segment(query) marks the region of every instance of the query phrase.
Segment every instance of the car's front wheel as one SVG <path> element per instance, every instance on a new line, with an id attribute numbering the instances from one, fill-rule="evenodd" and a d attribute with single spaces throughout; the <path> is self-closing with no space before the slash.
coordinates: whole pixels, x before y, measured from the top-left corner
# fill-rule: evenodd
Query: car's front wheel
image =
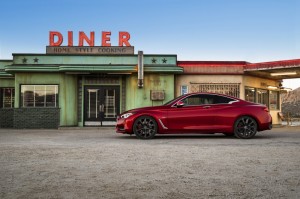
<path id="1" fill-rule="evenodd" d="M 235 123 L 234 126 L 234 135 L 238 138 L 246 139 L 250 139 L 250 138 L 254 137 L 257 132 L 257 124 L 254 118 L 247 116 L 243 116 L 239 118 L 238 118 Z"/>
<path id="2" fill-rule="evenodd" d="M 133 125 L 133 131 L 136 136 L 141 139 L 150 139 L 154 137 L 157 132 L 158 127 L 156 122 L 155 119 L 149 116 L 141 116 L 136 119 Z"/>

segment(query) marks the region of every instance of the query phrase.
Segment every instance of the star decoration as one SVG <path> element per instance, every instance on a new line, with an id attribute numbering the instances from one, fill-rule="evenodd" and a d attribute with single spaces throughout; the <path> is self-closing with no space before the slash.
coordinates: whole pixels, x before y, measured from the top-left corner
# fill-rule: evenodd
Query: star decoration
<path id="1" fill-rule="evenodd" d="M 23 63 L 23 64 L 27 63 L 27 59 L 25 58 L 22 59 Z"/>
<path id="2" fill-rule="evenodd" d="M 162 60 L 163 63 L 167 63 L 167 61 L 165 58 L 163 59 Z"/>
<path id="3" fill-rule="evenodd" d="M 35 58 L 34 61 L 34 63 L 38 63 L 39 59 L 37 58 Z"/>
<path id="4" fill-rule="evenodd" d="M 152 59 L 152 63 L 156 63 L 157 60 L 154 58 Z"/>

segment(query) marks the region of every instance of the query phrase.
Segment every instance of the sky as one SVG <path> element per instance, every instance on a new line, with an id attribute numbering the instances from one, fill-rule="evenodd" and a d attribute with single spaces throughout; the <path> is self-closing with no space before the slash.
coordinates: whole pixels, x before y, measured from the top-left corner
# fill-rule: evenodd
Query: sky
<path id="1" fill-rule="evenodd" d="M 95 45 L 101 45 L 101 31 L 112 31 L 111 40 L 112 45 L 118 46 L 118 31 L 128 31 L 131 36 L 130 42 L 136 51 L 143 50 L 145 54 L 177 54 L 178 60 L 183 61 L 189 60 L 206 61 L 210 60 L 219 61 L 237 61 L 260 62 L 295 59 L 300 59 L 300 0 L 125 0 L 6 0 L 2 0 L 0 16 L 0 59 L 12 59 L 12 53 L 46 53 L 46 47 L 49 43 L 49 31 L 59 31 L 65 36 L 63 45 L 67 45 L 67 31 L 73 31 L 74 37 L 74 46 L 79 31 L 89 32 L 95 31 Z M 284 81 L 283 86 L 294 88 L 300 87 L 300 79 Z"/>

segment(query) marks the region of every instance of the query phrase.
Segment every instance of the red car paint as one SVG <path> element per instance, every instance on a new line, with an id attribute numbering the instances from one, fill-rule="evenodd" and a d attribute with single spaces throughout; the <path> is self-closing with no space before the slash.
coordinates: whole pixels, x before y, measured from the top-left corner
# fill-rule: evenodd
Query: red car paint
<path id="1" fill-rule="evenodd" d="M 117 133 L 130 134 L 134 134 L 134 122 L 142 116 L 149 116 L 154 119 L 157 125 L 156 133 L 161 134 L 174 134 L 197 133 L 215 133 L 234 134 L 235 128 L 248 129 L 247 125 L 243 126 L 239 126 L 237 123 L 239 119 L 244 117 L 246 122 L 249 117 L 255 120 L 256 125 L 254 125 L 255 131 L 260 131 L 267 130 L 272 128 L 272 119 L 268 111 L 268 108 L 264 105 L 253 103 L 229 96 L 212 93 L 191 93 L 179 97 L 164 105 L 160 106 L 147 107 L 134 109 L 125 112 L 119 115 L 117 119 L 116 130 Z M 201 103 L 202 98 L 212 100 Z M 126 114 L 133 114 L 126 118 L 121 118 Z"/>

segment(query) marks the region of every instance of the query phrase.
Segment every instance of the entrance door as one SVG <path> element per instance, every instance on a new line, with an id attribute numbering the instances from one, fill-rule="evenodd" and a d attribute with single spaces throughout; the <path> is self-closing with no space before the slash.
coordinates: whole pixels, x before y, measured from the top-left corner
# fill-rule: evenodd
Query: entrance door
<path id="1" fill-rule="evenodd" d="M 84 111 L 85 126 L 94 125 L 114 125 L 117 116 L 120 112 L 120 90 L 119 86 L 85 86 Z"/>

